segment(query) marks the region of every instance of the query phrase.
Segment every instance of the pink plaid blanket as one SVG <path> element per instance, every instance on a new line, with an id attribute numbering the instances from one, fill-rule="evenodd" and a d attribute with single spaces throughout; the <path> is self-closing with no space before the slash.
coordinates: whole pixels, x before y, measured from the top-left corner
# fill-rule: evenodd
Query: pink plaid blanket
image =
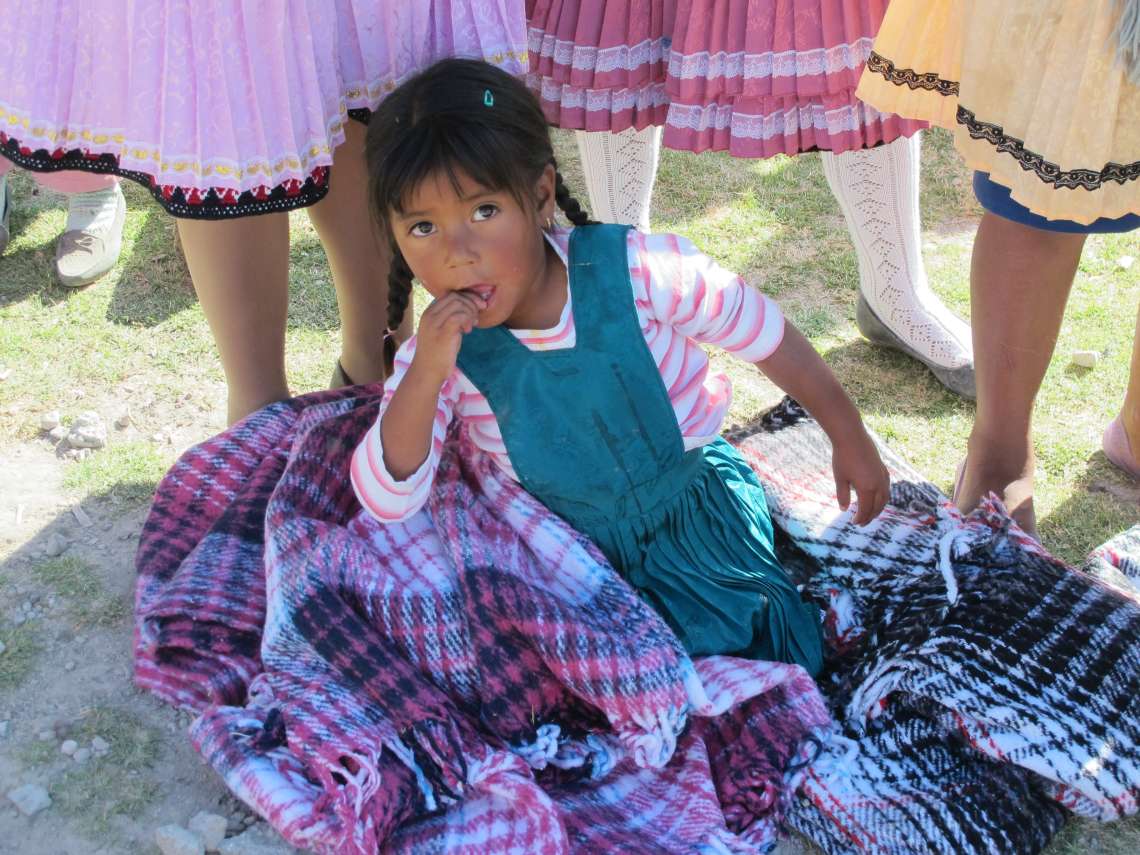
<path id="1" fill-rule="evenodd" d="M 378 398 L 358 388 L 309 396 L 271 406 L 185 454 L 160 485 L 138 554 L 136 680 L 169 702 L 198 712 L 191 739 L 230 787 L 296 845 L 321 852 L 618 853 L 765 852 L 783 824 L 797 828 L 829 853 L 1038 853 L 1073 810 L 1107 820 L 1135 811 L 1140 790 L 1140 606 L 1130 583 L 1139 536 L 1098 551 L 1093 574 L 1068 568 L 1024 538 L 995 503 L 964 519 L 905 463 L 886 452 L 895 482 L 889 507 L 871 527 L 859 529 L 834 507 L 827 442 L 815 424 L 789 403 L 733 438 L 761 475 L 782 537 L 781 557 L 823 609 L 831 655 L 819 690 L 799 667 L 716 657 L 690 662 L 660 619 L 616 576 L 593 547 L 501 474 L 456 430 L 428 508 L 403 526 L 380 526 L 361 514 L 346 478 L 350 450 L 373 419 Z"/>
<path id="2" fill-rule="evenodd" d="M 328 393 L 271 406 L 182 457 L 160 486 L 138 555 L 136 680 L 166 700 L 199 713 L 191 739 L 230 787 L 296 845 L 329 853 L 424 852 L 758 852 L 770 847 L 806 765 L 819 751 L 830 721 L 816 686 L 800 667 L 714 657 L 693 664 L 662 622 L 607 565 L 593 546 L 506 478 L 458 430 L 452 434 L 429 507 L 405 525 L 381 526 L 360 512 L 347 480 L 350 451 L 374 417 L 377 398 Z"/>

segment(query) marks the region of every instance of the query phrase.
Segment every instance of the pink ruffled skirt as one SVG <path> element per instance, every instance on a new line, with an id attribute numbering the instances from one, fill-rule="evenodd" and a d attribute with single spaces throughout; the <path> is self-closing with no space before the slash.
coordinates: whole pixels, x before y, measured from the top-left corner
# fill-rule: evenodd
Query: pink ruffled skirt
<path id="1" fill-rule="evenodd" d="M 524 0 L 67 0 L 0 0 L 0 155 L 37 172 L 73 169 L 119 174 L 147 184 L 163 207 L 178 217 L 222 218 L 278 211 L 314 203 L 326 194 L 333 151 L 343 140 L 347 118 L 364 118 L 400 81 L 440 58 L 456 55 L 485 58 L 516 74 L 526 70 Z"/>
<path id="2" fill-rule="evenodd" d="M 662 124 L 664 145 L 689 151 L 724 150 L 741 157 L 766 157 L 818 149 L 838 152 L 869 147 L 914 133 L 925 125 L 880 112 L 859 101 L 853 94 L 888 4 L 885 0 L 527 0 L 530 85 L 540 96 L 550 121 L 563 128 L 618 131 Z"/>

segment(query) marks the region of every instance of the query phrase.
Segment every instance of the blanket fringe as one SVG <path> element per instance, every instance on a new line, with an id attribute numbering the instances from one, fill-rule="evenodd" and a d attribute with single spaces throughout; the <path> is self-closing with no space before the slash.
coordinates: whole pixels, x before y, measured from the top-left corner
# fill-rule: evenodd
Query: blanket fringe
<path id="1" fill-rule="evenodd" d="M 531 768 L 541 770 L 551 764 L 558 753 L 561 733 L 561 728 L 555 724 L 544 724 L 537 729 L 535 740 L 530 743 L 526 743 L 510 748 L 513 752 L 524 760 Z"/>

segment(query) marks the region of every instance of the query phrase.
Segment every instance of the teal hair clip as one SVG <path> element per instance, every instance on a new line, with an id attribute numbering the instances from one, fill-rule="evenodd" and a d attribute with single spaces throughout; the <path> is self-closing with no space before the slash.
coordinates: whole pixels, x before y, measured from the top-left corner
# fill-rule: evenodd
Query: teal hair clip
<path id="1" fill-rule="evenodd" d="M 486 89 L 484 93 L 483 102 L 485 107 L 494 107 L 494 97 L 492 92 L 490 89 Z"/>

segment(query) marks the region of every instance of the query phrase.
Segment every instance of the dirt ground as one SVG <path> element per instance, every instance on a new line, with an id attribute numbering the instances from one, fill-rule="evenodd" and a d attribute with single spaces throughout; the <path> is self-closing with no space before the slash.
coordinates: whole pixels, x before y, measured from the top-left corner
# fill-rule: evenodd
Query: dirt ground
<path id="1" fill-rule="evenodd" d="M 230 834 L 238 834 L 254 820 L 192 749 L 185 732 L 190 719 L 132 687 L 131 662 L 134 555 L 147 511 L 147 500 L 110 493 L 75 499 L 75 492 L 64 485 L 65 460 L 46 435 L 0 447 L 0 640 L 5 646 L 0 663 L 0 789 L 5 793 L 30 783 L 45 787 L 52 797 L 51 806 L 28 818 L 5 799 L 0 804 L 0 852 L 24 855 L 128 855 L 157 852 L 155 829 L 170 823 L 184 825 L 195 814 L 203 810 L 228 817 Z M 150 407 L 138 425 L 111 426 L 124 405 L 120 397 L 77 401 L 76 408 L 100 413 L 112 434 L 110 442 L 153 441 L 167 457 L 213 433 L 213 428 L 194 415 L 200 409 L 184 399 L 163 413 Z M 95 752 L 88 758 L 61 752 L 68 740 L 87 750 L 96 736 L 108 744 L 105 753 Z M 148 440 L 140 435 L 156 422 L 165 425 L 165 435 Z M 7 413 L 37 423 L 40 413 Z M 199 402 L 220 412 L 218 400 Z"/>

